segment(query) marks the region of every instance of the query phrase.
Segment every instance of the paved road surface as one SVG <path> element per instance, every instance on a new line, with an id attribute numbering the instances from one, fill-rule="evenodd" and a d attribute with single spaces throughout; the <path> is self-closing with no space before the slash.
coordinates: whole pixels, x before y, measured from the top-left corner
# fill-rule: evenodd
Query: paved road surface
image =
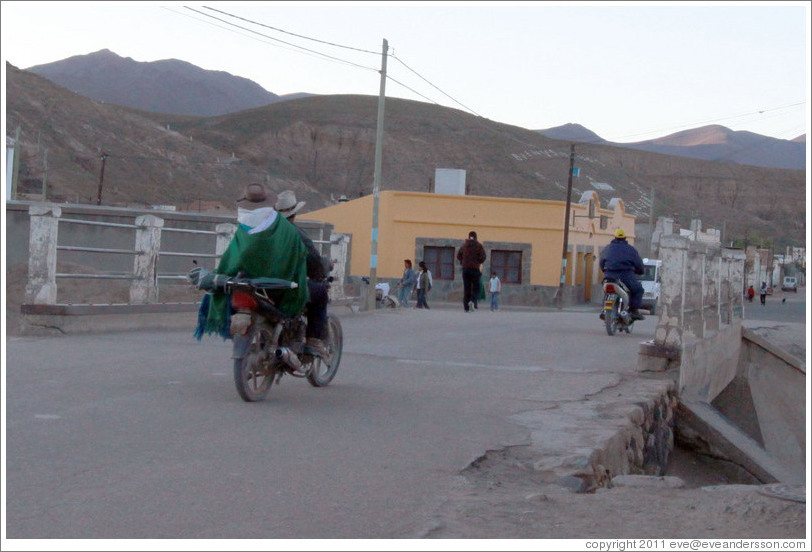
<path id="1" fill-rule="evenodd" d="M 609 390 L 616 378 L 634 378 L 638 343 L 652 338 L 656 322 L 652 317 L 636 325 L 633 335 L 606 336 L 595 307 L 578 312 L 511 311 L 463 313 L 461 308 L 385 311 L 353 315 L 344 310 L 345 354 L 336 380 L 328 388 L 314 389 L 304 381 L 285 378 L 265 403 L 246 404 L 239 399 L 231 380 L 230 344 L 212 336 L 196 343 L 189 332 L 143 332 L 51 338 L 8 338 L 6 356 L 6 494 L 7 538 L 408 538 L 424 535 L 447 496 L 460 484 L 459 471 L 489 450 L 528 442 L 528 431 L 514 415 L 549 407 L 552 400 L 589 402 L 589 394 Z M 768 306 L 746 305 L 746 314 L 775 312 L 804 329 L 804 294 L 782 302 L 768 299 Z"/>
<path id="2" fill-rule="evenodd" d="M 489 450 L 527 442 L 528 431 L 508 418 L 534 408 L 536 395 L 555 374 L 600 371 L 633 373 L 638 343 L 653 337 L 654 319 L 639 323 L 634 335 L 607 337 L 594 309 L 589 312 L 462 312 L 461 308 L 364 313 L 344 316 L 345 354 L 335 382 L 327 388 L 313 389 L 306 381 L 285 378 L 265 403 L 246 404 L 238 398 L 231 376 L 229 343 L 211 336 L 198 344 L 188 332 L 144 332 L 51 338 L 9 338 L 7 345 L 7 537 L 13 538 L 403 538 L 421 535 L 465 466 Z"/>

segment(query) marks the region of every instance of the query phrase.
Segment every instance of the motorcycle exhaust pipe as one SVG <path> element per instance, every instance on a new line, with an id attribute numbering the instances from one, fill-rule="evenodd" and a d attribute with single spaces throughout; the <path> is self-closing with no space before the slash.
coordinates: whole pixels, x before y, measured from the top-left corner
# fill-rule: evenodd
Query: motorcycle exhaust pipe
<path id="1" fill-rule="evenodd" d="M 286 347 L 276 348 L 275 354 L 276 358 L 284 362 L 295 371 L 301 372 L 301 363 L 297 355 L 290 350 L 290 349 Z"/>

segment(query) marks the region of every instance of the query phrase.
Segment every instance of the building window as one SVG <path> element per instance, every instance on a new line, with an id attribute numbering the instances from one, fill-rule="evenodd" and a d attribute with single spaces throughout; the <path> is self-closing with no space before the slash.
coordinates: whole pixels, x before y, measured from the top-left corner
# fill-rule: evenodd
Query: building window
<path id="1" fill-rule="evenodd" d="M 607 229 L 608 227 L 608 216 L 604 215 L 600 215 L 600 228 L 603 229 Z"/>
<path id="2" fill-rule="evenodd" d="M 455 248 L 451 247 L 425 246 L 423 252 L 423 260 L 426 264 L 432 275 L 433 279 L 450 280 L 454 280 L 454 270 Z"/>
<path id="3" fill-rule="evenodd" d="M 503 283 L 518 284 L 522 283 L 522 251 L 499 250 L 493 249 L 490 254 L 491 262 L 491 274 L 496 273 L 499 275 Z"/>

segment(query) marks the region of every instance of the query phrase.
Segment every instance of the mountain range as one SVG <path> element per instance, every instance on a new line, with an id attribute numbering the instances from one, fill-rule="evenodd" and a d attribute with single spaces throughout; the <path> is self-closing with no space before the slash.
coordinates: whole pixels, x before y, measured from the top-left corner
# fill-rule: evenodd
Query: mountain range
<path id="1" fill-rule="evenodd" d="M 206 117 L 226 114 L 310 95 L 305 93 L 280 96 L 266 90 L 251 80 L 220 71 L 205 70 L 186 62 L 174 59 L 149 62 L 138 62 L 105 49 L 90 54 L 74 56 L 63 60 L 31 67 L 26 69 L 59 85 L 95 100 L 153 112 Z M 673 134 L 657 139 L 631 143 L 611 143 L 579 124 L 570 124 L 537 131 L 543 135 L 560 140 L 611 145 L 671 155 L 768 167 L 806 170 L 806 134 L 791 140 L 782 140 L 744 131 L 734 131 L 719 125 L 706 126 Z"/>
<path id="2" fill-rule="evenodd" d="M 611 145 L 670 155 L 715 161 L 719 161 L 766 167 L 806 170 L 806 134 L 801 135 L 791 140 L 782 140 L 746 131 L 735 131 L 720 125 L 710 125 L 678 132 L 652 140 L 629 143 L 614 143 L 605 140 L 593 132 L 577 124 L 569 124 L 561 126 L 537 131 L 547 136 L 556 139 Z"/>
<path id="3" fill-rule="evenodd" d="M 309 95 L 215 116 L 194 116 L 133 108 L 93 99 L 6 63 L 6 137 L 19 136 L 18 192 L 59 202 L 100 203 L 111 205 L 173 205 L 184 210 L 231 209 L 246 182 L 263 180 L 276 192 L 291 188 L 306 205 L 303 213 L 332 204 L 342 194 L 351 199 L 372 193 L 378 97 L 355 95 Z M 595 190 L 603 207 L 614 197 L 622 198 L 627 211 L 642 221 L 665 214 L 685 224 L 697 217 L 705 228 L 720 228 L 726 240 L 763 237 L 779 246 L 805 243 L 805 172 L 675 156 L 591 141 L 576 141 L 574 147 L 580 176 L 573 180 L 572 200 L 576 201 L 586 192 Z M 467 191 L 470 195 L 558 200 L 566 198 L 572 140 L 555 139 L 537 131 L 499 123 L 455 109 L 417 101 L 386 98 L 381 189 L 432 192 L 435 168 L 465 168 Z"/>

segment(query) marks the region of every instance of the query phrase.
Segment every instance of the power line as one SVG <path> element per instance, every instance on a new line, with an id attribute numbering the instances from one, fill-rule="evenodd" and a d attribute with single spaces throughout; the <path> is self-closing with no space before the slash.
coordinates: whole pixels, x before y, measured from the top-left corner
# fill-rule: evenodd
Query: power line
<path id="1" fill-rule="evenodd" d="M 393 54 L 392 55 L 393 59 L 397 60 L 401 64 L 431 86 L 468 111 L 482 118 L 482 116 L 473 110 L 469 108 L 445 92 L 421 75 L 409 66 L 402 60 Z"/>
<path id="2" fill-rule="evenodd" d="M 330 60 L 358 67 L 363 69 L 377 71 L 377 69 L 365 66 L 343 59 L 298 45 L 279 39 L 267 35 L 228 21 L 222 19 L 187 6 L 185 6 L 186 9 L 199 14 L 216 20 L 226 24 L 263 37 L 298 49 Z"/>
<path id="3" fill-rule="evenodd" d="M 378 56 L 379 52 L 348 46 L 295 33 L 276 27 L 204 5 L 205 9 L 251 24 L 299 38 L 327 45 Z M 191 8 L 185 7 L 189 10 L 202 15 L 264 37 L 330 59 L 367 69 L 374 69 L 366 67 L 297 45 L 277 39 Z M 391 53 L 392 58 L 396 60 L 421 79 L 469 112 L 481 117 L 477 112 L 463 104 L 425 78 L 399 58 Z M 403 83 L 387 75 L 389 79 L 417 95 L 435 104 L 440 105 L 428 97 Z"/>
<path id="4" fill-rule="evenodd" d="M 428 97 L 418 92 L 412 88 L 391 77 L 392 76 L 387 73 L 386 78 L 419 96 L 434 104 L 439 106 L 440 104 Z"/>
<path id="5" fill-rule="evenodd" d="M 681 129 L 689 129 L 699 125 L 714 123 L 755 115 L 761 115 L 765 113 L 804 105 L 807 102 L 796 102 L 796 103 L 724 117 L 684 124 L 673 127 L 650 130 L 618 137 L 610 141 L 621 141 L 625 139 L 656 133 L 661 134 L 665 132 L 677 132 Z M 186 9 L 205 17 L 210 18 L 236 28 L 291 47 L 299 51 L 315 55 L 330 60 L 368 70 L 378 72 L 376 68 L 364 66 L 356 63 L 279 39 L 222 19 L 213 15 L 196 10 L 187 6 Z M 299 38 L 330 46 L 373 55 L 380 55 L 380 53 L 373 51 L 323 40 L 295 33 L 221 10 L 204 5 L 204 9 L 251 24 Z M 389 55 L 415 75 L 467 111 L 479 117 L 484 117 L 447 93 L 434 84 L 393 53 Z M 420 97 L 436 105 L 442 105 L 388 74 L 387 78 Z M 604 139 L 592 139 L 581 143 L 598 143 Z"/>
<path id="6" fill-rule="evenodd" d="M 675 127 L 662 128 L 623 136 L 617 138 L 614 140 L 621 140 L 654 133 L 670 132 L 679 132 L 677 129 L 687 128 L 688 129 L 694 128 L 698 125 L 711 124 L 752 115 L 758 115 L 773 111 L 795 107 L 806 104 L 806 102 L 796 102 L 796 103 L 784 105 L 766 109 L 747 112 L 729 116 L 688 123 L 683 124 Z"/>
<path id="7" fill-rule="evenodd" d="M 372 54 L 376 56 L 380 55 L 380 52 L 376 52 L 330 42 L 294 33 L 270 26 L 262 23 L 213 8 L 206 6 L 203 8 L 237 19 L 282 33 L 327 45 L 343 48 L 360 52 Z"/>

